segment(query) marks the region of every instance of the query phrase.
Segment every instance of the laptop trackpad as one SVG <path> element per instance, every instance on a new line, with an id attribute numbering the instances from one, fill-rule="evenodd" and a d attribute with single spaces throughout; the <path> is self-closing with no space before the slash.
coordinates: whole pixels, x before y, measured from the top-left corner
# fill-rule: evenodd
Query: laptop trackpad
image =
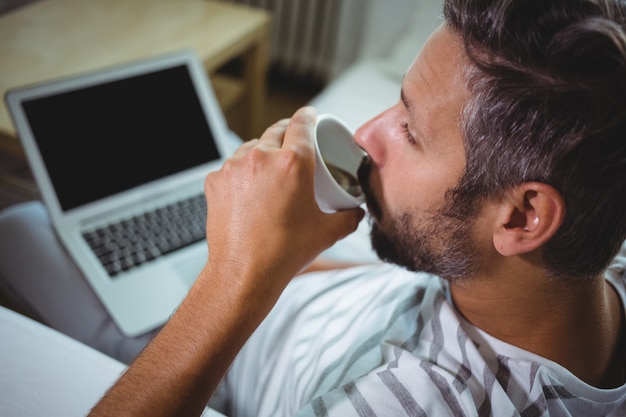
<path id="1" fill-rule="evenodd" d="M 205 264 L 207 259 L 207 251 L 195 250 L 183 257 L 174 264 L 175 269 L 179 274 L 183 281 L 189 288 L 192 286 Z"/>

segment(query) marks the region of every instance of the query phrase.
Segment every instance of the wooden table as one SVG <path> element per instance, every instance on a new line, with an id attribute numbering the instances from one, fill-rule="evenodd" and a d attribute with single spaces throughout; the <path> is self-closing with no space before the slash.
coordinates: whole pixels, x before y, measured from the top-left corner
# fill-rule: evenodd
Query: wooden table
<path id="1" fill-rule="evenodd" d="M 222 106 L 226 109 L 236 101 L 241 100 L 249 122 L 245 133 L 251 137 L 262 132 L 266 76 L 269 19 L 269 14 L 259 9 L 207 0 L 39 0 L 0 17 L 0 92 L 3 97 L 10 88 L 99 68 L 184 48 L 194 49 L 202 59 L 212 79 Z M 0 108 L 0 149 L 21 154 L 21 149 L 3 99 Z M 235 81 L 214 75 L 217 70 L 235 58 L 241 58 L 243 65 L 242 77 Z"/>

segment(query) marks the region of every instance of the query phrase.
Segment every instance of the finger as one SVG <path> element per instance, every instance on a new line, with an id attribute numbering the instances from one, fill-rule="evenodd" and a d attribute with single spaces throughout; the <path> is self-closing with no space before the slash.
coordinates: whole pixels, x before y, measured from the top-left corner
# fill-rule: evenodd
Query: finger
<path id="1" fill-rule="evenodd" d="M 235 151 L 232 156 L 236 158 L 244 155 L 252 148 L 258 145 L 259 141 L 259 139 L 253 139 L 248 141 L 247 141 L 240 145 Z"/>
<path id="2" fill-rule="evenodd" d="M 302 107 L 294 113 L 289 122 L 283 142 L 283 146 L 294 146 L 297 148 L 304 146 L 312 150 L 313 148 L 313 143 L 314 129 L 317 116 L 316 108 L 311 107 Z"/>
<path id="3" fill-rule="evenodd" d="M 335 213 L 325 215 L 325 220 L 323 221 L 330 223 L 327 229 L 332 231 L 331 241 L 330 245 L 334 244 L 338 240 L 342 239 L 356 230 L 360 221 L 364 218 L 365 212 L 362 208 L 356 208 L 354 209 L 342 210 Z"/>
<path id="4" fill-rule="evenodd" d="M 267 146 L 275 148 L 280 148 L 283 142 L 283 138 L 289 123 L 289 119 L 282 119 L 267 128 L 261 136 L 259 141 L 263 146 Z"/>

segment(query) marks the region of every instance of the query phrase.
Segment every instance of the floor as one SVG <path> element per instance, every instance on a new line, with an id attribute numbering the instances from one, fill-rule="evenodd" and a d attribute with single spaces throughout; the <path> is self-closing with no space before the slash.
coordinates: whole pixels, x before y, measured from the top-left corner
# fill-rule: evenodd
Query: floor
<path id="1" fill-rule="evenodd" d="M 305 80 L 295 80 L 276 71 L 271 71 L 268 77 L 267 102 L 265 110 L 265 119 L 268 126 L 272 123 L 282 118 L 289 117 L 298 108 L 308 103 L 321 89 L 321 84 Z M 39 198 L 38 194 L 26 162 L 0 152 L 0 210 L 16 203 Z M 11 308 L 24 314 L 30 315 L 14 302 L 0 289 L 0 305 Z M 239 127 L 233 124 L 244 123 L 244 121 L 237 122 L 236 117 L 227 117 L 232 128 L 237 132 Z"/>

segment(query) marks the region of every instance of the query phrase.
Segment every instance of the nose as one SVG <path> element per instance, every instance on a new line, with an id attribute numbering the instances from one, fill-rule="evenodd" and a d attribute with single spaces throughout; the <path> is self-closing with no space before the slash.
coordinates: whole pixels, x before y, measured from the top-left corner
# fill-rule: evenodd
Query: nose
<path id="1" fill-rule="evenodd" d="M 393 108 L 389 109 L 373 118 L 360 127 L 355 133 L 354 137 L 355 141 L 369 156 L 373 163 L 380 166 L 384 163 L 385 157 L 385 136 L 390 131 L 388 123 L 389 115 Z"/>

